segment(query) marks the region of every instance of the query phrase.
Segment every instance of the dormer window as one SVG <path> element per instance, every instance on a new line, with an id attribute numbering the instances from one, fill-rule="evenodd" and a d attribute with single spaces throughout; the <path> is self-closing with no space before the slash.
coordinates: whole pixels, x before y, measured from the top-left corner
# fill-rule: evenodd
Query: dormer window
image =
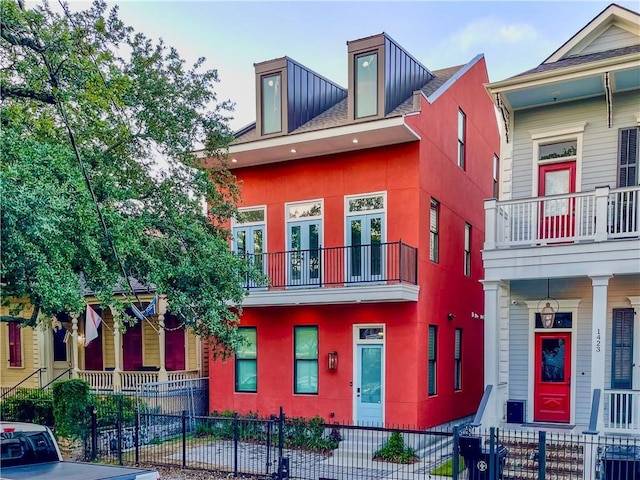
<path id="1" fill-rule="evenodd" d="M 355 118 L 360 118 L 377 115 L 378 111 L 378 104 L 377 100 L 378 94 L 378 57 L 377 52 L 371 52 L 355 56 Z"/>
<path id="2" fill-rule="evenodd" d="M 270 75 L 266 75 L 262 77 L 262 89 L 261 93 L 262 105 L 262 134 L 264 135 L 281 132 L 282 130 L 282 90 L 281 73 Z"/>

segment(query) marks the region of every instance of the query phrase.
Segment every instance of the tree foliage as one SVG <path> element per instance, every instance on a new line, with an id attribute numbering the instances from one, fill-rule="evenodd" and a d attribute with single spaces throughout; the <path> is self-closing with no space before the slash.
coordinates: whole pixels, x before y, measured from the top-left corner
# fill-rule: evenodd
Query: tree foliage
<path id="1" fill-rule="evenodd" d="M 237 183 L 225 166 L 225 150 L 231 135 L 225 123 L 231 104 L 217 100 L 214 90 L 218 71 L 203 68 L 204 58 L 189 67 L 174 49 L 159 41 L 155 42 L 125 25 L 118 17 L 117 8 L 110 10 L 99 0 L 83 11 L 57 13 L 46 3 L 27 9 L 21 0 L 1 0 L 0 69 L 2 141 L 0 145 L 2 164 L 0 169 L 2 240 L 1 274 L 3 303 L 12 302 L 14 315 L 29 303 L 35 307 L 31 321 L 42 322 L 57 312 L 80 312 L 84 306 L 80 275 L 103 304 L 123 309 L 133 300 L 131 290 L 126 295 L 114 294 L 114 287 L 130 276 L 166 295 L 170 311 L 180 316 L 197 333 L 215 337 L 217 345 L 225 351 L 237 344 L 237 310 L 228 309 L 228 304 L 239 304 L 244 296 L 243 281 L 256 274 L 229 251 L 227 223 L 235 211 L 239 191 Z M 207 156 L 219 160 L 205 169 L 192 152 L 200 145 L 206 145 Z M 208 216 L 204 216 L 204 200 L 209 206 Z"/>

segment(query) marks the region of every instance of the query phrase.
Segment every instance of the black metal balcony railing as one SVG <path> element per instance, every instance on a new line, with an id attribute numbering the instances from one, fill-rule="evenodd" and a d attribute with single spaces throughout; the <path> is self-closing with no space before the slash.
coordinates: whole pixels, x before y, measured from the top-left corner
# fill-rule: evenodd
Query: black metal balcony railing
<path id="1" fill-rule="evenodd" d="M 250 281 L 245 282 L 246 289 L 270 288 L 274 289 L 300 287 L 315 287 L 369 284 L 396 284 L 400 283 L 417 284 L 417 249 L 400 241 L 398 242 L 380 243 L 352 246 L 346 246 L 277 252 L 258 254 L 246 254 L 242 256 L 267 278 L 266 285 Z"/>

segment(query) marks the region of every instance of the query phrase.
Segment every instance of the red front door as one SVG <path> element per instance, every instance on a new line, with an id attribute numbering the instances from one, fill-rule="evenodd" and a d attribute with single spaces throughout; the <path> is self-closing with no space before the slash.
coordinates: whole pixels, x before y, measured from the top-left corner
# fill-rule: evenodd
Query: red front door
<path id="1" fill-rule="evenodd" d="M 534 421 L 568 423 L 570 419 L 570 410 L 571 400 L 570 395 L 571 373 L 571 333 L 549 333 L 544 332 L 535 334 L 535 365 L 534 406 Z"/>
<path id="2" fill-rule="evenodd" d="M 540 207 L 539 239 L 560 239 L 575 236 L 575 198 L 564 198 L 544 199 Z M 576 168 L 575 162 L 565 162 L 539 166 L 539 189 L 538 193 L 540 197 L 566 194 L 575 192 Z"/>

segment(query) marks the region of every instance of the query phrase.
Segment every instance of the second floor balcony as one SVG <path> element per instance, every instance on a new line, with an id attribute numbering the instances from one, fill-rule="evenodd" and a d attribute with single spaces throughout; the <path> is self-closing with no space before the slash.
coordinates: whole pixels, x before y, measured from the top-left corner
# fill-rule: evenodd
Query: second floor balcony
<path id="1" fill-rule="evenodd" d="M 244 254 L 246 261 L 265 276 L 264 284 L 247 281 L 244 285 L 250 292 L 243 302 L 243 306 L 288 305 L 404 301 L 417 301 L 418 293 L 417 265 L 418 257 L 416 248 L 399 241 L 393 242 L 351 246 L 321 247 L 311 249 L 264 253 Z"/>
<path id="2" fill-rule="evenodd" d="M 549 196 L 500 201 L 493 199 L 485 201 L 486 233 L 483 255 L 486 278 L 533 278 L 569 275 L 614 274 L 639 273 L 638 260 L 640 253 L 640 186 L 612 189 L 604 186 L 591 191 Z M 608 271 L 603 271 L 603 265 L 607 265 Z"/>

